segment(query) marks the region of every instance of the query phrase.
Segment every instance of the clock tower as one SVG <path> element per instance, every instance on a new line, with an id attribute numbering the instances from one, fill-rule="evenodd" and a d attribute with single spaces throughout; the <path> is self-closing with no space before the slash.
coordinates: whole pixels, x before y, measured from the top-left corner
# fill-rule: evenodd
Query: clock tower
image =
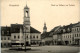
<path id="1" fill-rule="evenodd" d="M 45 24 L 44 22 L 43 33 L 47 32 L 46 22 Z"/>
<path id="2" fill-rule="evenodd" d="M 30 33 L 30 21 L 29 10 L 28 6 L 26 5 L 24 8 L 24 20 L 23 24 L 25 32 Z"/>

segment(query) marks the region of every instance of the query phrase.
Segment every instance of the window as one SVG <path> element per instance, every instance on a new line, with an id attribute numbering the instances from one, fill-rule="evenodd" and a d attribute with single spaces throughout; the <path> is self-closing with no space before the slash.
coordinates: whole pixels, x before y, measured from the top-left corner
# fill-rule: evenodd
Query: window
<path id="1" fill-rule="evenodd" d="M 68 30 L 69 31 L 70 31 L 69 27 Z"/>
<path id="2" fill-rule="evenodd" d="M 38 36 L 37 37 L 38 39 Z"/>
<path id="3" fill-rule="evenodd" d="M 78 38 L 78 33 L 77 36 Z"/>
<path id="4" fill-rule="evenodd" d="M 16 39 L 16 36 L 14 36 L 14 39 Z"/>
<path id="5" fill-rule="evenodd" d="M 71 30 L 74 31 L 74 28 Z"/>
<path id="6" fill-rule="evenodd" d="M 9 36 L 8 39 L 9 41 Z"/>
<path id="7" fill-rule="evenodd" d="M 1 48 L 3 44 L 1 42 Z"/>
<path id="8" fill-rule="evenodd" d="M 66 37 L 67 39 L 67 36 Z"/>
<path id="9" fill-rule="evenodd" d="M 68 37 L 69 39 L 69 34 Z"/>
<path id="10" fill-rule="evenodd" d="M 65 29 L 63 29 L 63 32 L 65 32 Z"/>
<path id="11" fill-rule="evenodd" d="M 28 38 L 28 37 L 29 36 L 25 37 Z"/>
<path id="12" fill-rule="evenodd" d="M 76 33 L 75 36 L 76 38 Z"/>
<path id="13" fill-rule="evenodd" d="M 26 18 L 28 15 L 28 11 L 26 11 Z"/>
<path id="14" fill-rule="evenodd" d="M 4 31 L 2 31 L 2 34 L 4 34 Z"/>
<path id="15" fill-rule="evenodd" d="M 32 37 L 35 38 L 35 36 Z"/>
<path id="16" fill-rule="evenodd" d="M 23 39 L 23 36 L 22 37 Z"/>
<path id="17" fill-rule="evenodd" d="M 4 46 L 6 46 L 6 43 L 4 43 Z"/>
<path id="18" fill-rule="evenodd" d="M 71 34 L 70 37 L 71 39 Z"/>
<path id="19" fill-rule="evenodd" d="M 78 27 L 77 30 L 78 32 Z"/>
<path id="20" fill-rule="evenodd" d="M 18 35 L 18 40 L 20 38 Z"/>
<path id="21" fill-rule="evenodd" d="M 71 41 L 70 42 L 71 44 Z"/>
<path id="22" fill-rule="evenodd" d="M 10 43 L 8 43 L 8 46 L 10 46 Z"/>
<path id="23" fill-rule="evenodd" d="M 76 29 L 75 30 L 76 32 Z"/>
<path id="24" fill-rule="evenodd" d="M 32 36 L 29 37 L 32 38 Z"/>
<path id="25" fill-rule="evenodd" d="M 1 40 L 3 40 L 3 37 L 1 37 Z"/>
<path id="26" fill-rule="evenodd" d="M 4 37 L 4 40 L 6 40 L 6 37 Z"/>
<path id="27" fill-rule="evenodd" d="M 9 35 L 9 31 L 7 31 L 8 36 Z"/>

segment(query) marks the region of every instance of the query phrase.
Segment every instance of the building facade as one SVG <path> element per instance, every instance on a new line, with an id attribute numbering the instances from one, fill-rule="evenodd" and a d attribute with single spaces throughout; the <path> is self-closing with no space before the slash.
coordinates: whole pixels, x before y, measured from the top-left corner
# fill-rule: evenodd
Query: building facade
<path id="1" fill-rule="evenodd" d="M 70 25 L 66 25 L 66 26 L 57 26 L 53 28 L 51 31 L 49 31 L 49 33 L 47 34 L 47 32 L 46 33 L 42 33 L 42 38 L 43 38 L 42 41 L 44 44 L 49 43 L 49 46 L 50 44 L 53 44 L 53 45 L 79 45 L 80 42 L 80 22 L 77 23 L 71 24 Z M 44 38 L 43 37 L 44 37 Z"/>
<path id="2" fill-rule="evenodd" d="M 30 25 L 30 19 L 29 12 L 30 14 L 29 9 L 27 5 L 24 7 L 24 20 L 23 24 L 11 24 L 11 26 L 9 27 L 1 27 L 1 46 L 5 46 L 3 45 L 8 46 L 6 45 L 15 46 L 24 46 L 27 45 L 25 46 L 34 45 L 38 44 L 38 46 L 41 42 L 41 32 L 40 32 L 31 26 Z M 8 28 L 10 29 L 7 29 Z M 5 32 L 5 33 L 4 34 L 4 32 Z M 6 44 L 5 45 L 5 43 L 6 43 Z"/>
<path id="3" fill-rule="evenodd" d="M 73 34 L 72 39 L 73 42 L 71 43 L 79 45 L 80 43 L 80 22 L 78 23 L 74 26 L 73 25 L 72 32 L 72 36 Z"/>
<path id="4" fill-rule="evenodd" d="M 61 44 L 66 45 L 71 45 L 76 44 L 74 45 L 79 45 L 80 37 L 80 22 L 77 23 L 64 26 L 60 26 L 62 27 L 57 29 L 59 30 L 56 30 L 56 33 L 55 31 L 51 33 L 53 33 L 53 41 L 54 45 L 63 45 Z"/>
<path id="5" fill-rule="evenodd" d="M 11 34 L 10 27 L 7 26 L 5 27 L 2 26 L 1 29 L 1 47 L 10 47 L 11 45 Z"/>

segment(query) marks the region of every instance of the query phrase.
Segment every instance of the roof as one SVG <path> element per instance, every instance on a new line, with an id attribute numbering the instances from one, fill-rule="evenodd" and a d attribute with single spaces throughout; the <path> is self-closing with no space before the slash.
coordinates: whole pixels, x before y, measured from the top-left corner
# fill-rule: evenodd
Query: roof
<path id="1" fill-rule="evenodd" d="M 41 36 L 42 39 L 48 37 L 52 37 L 48 35 L 51 33 L 49 32 L 44 32 L 46 33 L 42 33 Z"/>
<path id="2" fill-rule="evenodd" d="M 26 3 L 26 7 L 25 5 L 24 9 L 29 9 Z"/>
<path id="3" fill-rule="evenodd" d="M 20 33 L 20 28 L 24 29 L 23 28 L 23 25 L 21 24 L 11 24 L 11 33 Z"/>
<path id="4" fill-rule="evenodd" d="M 30 27 L 30 33 L 41 33 L 41 32 L 32 27 Z"/>
<path id="5" fill-rule="evenodd" d="M 23 32 L 23 25 L 21 24 L 11 24 L 11 33 L 20 33 L 20 29 L 21 27 Z M 41 32 L 30 26 L 30 33 L 41 33 Z"/>
<path id="6" fill-rule="evenodd" d="M 72 27 L 80 27 L 80 22 L 79 22 L 75 24 L 76 25 Z"/>
<path id="7" fill-rule="evenodd" d="M 1 36 L 11 36 L 11 29 L 10 31 L 11 27 L 6 26 L 2 26 L 1 29 Z"/>
<path id="8" fill-rule="evenodd" d="M 54 28 L 49 32 L 51 32 L 50 35 L 51 36 L 54 34 L 59 34 L 66 33 L 70 33 L 71 32 L 73 27 L 80 27 L 80 22 L 72 24 L 71 24 L 64 26 L 58 26 Z M 64 31 L 65 29 L 65 33 Z"/>
<path id="9" fill-rule="evenodd" d="M 56 28 L 57 29 L 57 31 L 60 26 L 57 26 L 53 28 L 50 32 L 55 32 Z"/>
<path id="10" fill-rule="evenodd" d="M 58 27 L 53 28 L 50 34 L 51 37 L 53 34 L 61 34 L 62 32 L 62 27 L 60 26 L 56 26 Z"/>

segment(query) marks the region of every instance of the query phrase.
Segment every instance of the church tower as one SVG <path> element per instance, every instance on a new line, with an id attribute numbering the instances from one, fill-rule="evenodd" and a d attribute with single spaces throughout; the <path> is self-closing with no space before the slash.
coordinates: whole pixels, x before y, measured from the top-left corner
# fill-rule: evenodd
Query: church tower
<path id="1" fill-rule="evenodd" d="M 43 33 L 47 32 L 46 22 L 45 24 L 44 22 Z"/>
<path id="2" fill-rule="evenodd" d="M 30 21 L 29 10 L 28 6 L 26 5 L 24 8 L 24 20 L 23 25 L 26 30 L 24 31 L 26 32 L 30 32 Z"/>

